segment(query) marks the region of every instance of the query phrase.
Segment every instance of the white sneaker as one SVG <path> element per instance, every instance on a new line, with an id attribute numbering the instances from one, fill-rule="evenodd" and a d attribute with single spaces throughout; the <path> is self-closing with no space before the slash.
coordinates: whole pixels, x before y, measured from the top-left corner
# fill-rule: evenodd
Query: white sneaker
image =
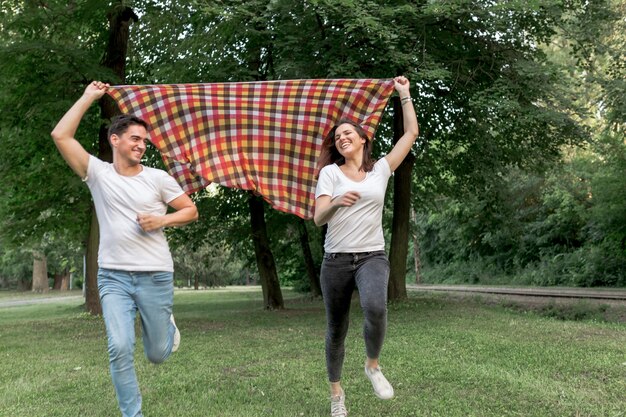
<path id="1" fill-rule="evenodd" d="M 393 388 L 381 371 L 380 368 L 368 368 L 366 365 L 364 369 L 366 375 L 369 379 L 373 387 L 375 395 L 379 398 L 384 400 L 393 398 L 394 394 Z"/>
<path id="2" fill-rule="evenodd" d="M 170 317 L 171 324 L 172 323 L 173 324 L 175 328 L 175 332 L 174 337 L 172 348 L 172 353 L 177 351 L 180 345 L 180 341 L 181 337 L 179 330 L 175 323 L 173 313 Z"/>
<path id="3" fill-rule="evenodd" d="M 348 414 L 347 410 L 345 406 L 345 395 L 343 391 L 340 395 L 331 396 L 331 417 L 346 417 Z"/>

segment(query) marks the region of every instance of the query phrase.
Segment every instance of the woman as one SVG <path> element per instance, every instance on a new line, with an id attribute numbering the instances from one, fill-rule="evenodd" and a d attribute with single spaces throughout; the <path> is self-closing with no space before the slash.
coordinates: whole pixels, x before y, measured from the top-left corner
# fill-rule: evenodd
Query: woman
<path id="1" fill-rule="evenodd" d="M 409 82 L 404 76 L 394 78 L 395 88 L 401 99 L 403 114 L 404 134 L 388 155 L 374 163 L 371 157 L 372 144 L 365 131 L 355 122 L 343 118 L 324 140 L 318 166 L 320 170 L 317 185 L 314 221 L 319 226 L 329 223 L 324 246 L 325 252 L 321 270 L 321 283 L 327 318 L 326 349 L 326 362 L 331 391 L 331 417 L 344 417 L 348 414 L 345 405 L 345 397 L 340 380 L 345 353 L 344 342 L 348 329 L 351 298 L 356 285 L 365 318 L 364 333 L 366 352 L 365 373 L 371 382 L 375 393 L 380 399 L 391 399 L 394 394 L 393 388 L 381 372 L 378 361 L 386 331 L 387 311 L 386 305 L 389 270 L 389 262 L 384 251 L 384 240 L 382 226 L 382 212 L 388 179 L 408 154 L 418 135 L 418 124 L 410 93 Z"/>

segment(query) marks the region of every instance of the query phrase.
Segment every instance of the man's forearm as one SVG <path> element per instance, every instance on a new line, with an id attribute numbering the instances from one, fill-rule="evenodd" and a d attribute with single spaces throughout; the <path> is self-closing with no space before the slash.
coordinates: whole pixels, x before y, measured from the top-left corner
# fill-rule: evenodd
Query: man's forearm
<path id="1" fill-rule="evenodd" d="M 176 227 L 183 226 L 192 222 L 198 219 L 198 214 L 196 206 L 188 206 L 171 213 L 165 215 L 166 223 L 165 227 Z"/>
<path id="2" fill-rule="evenodd" d="M 94 98 L 84 94 L 80 99 L 75 102 L 73 106 L 69 109 L 57 124 L 51 134 L 55 141 L 60 141 L 74 138 L 75 134 L 84 115 L 95 100 Z"/>

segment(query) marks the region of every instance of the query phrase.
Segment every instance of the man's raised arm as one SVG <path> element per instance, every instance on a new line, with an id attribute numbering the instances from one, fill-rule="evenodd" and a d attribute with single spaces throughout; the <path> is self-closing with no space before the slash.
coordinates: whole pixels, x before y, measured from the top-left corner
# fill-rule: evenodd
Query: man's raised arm
<path id="1" fill-rule="evenodd" d="M 105 93 L 109 85 L 98 81 L 92 81 L 86 88 L 83 94 L 67 112 L 57 124 L 51 134 L 59 151 L 72 170 L 82 178 L 86 177 L 89 158 L 89 155 L 79 142 L 74 137 L 77 129 L 82 118 L 93 102 L 101 98 Z"/>

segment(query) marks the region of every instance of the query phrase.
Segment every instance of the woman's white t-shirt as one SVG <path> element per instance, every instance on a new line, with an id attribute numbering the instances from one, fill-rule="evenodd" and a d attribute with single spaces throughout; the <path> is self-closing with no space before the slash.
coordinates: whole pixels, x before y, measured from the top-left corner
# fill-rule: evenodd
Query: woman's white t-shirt
<path id="1" fill-rule="evenodd" d="M 315 194 L 316 199 L 322 195 L 328 195 L 333 199 L 350 191 L 356 191 L 362 196 L 352 207 L 341 207 L 336 211 L 328 222 L 328 227 L 324 247 L 326 253 L 354 253 L 384 250 L 385 245 L 382 224 L 382 214 L 387 184 L 392 173 L 386 159 L 382 158 L 375 163 L 372 171 L 366 173 L 365 179 L 359 182 L 349 179 L 336 164 L 327 165 L 320 171 Z"/>

